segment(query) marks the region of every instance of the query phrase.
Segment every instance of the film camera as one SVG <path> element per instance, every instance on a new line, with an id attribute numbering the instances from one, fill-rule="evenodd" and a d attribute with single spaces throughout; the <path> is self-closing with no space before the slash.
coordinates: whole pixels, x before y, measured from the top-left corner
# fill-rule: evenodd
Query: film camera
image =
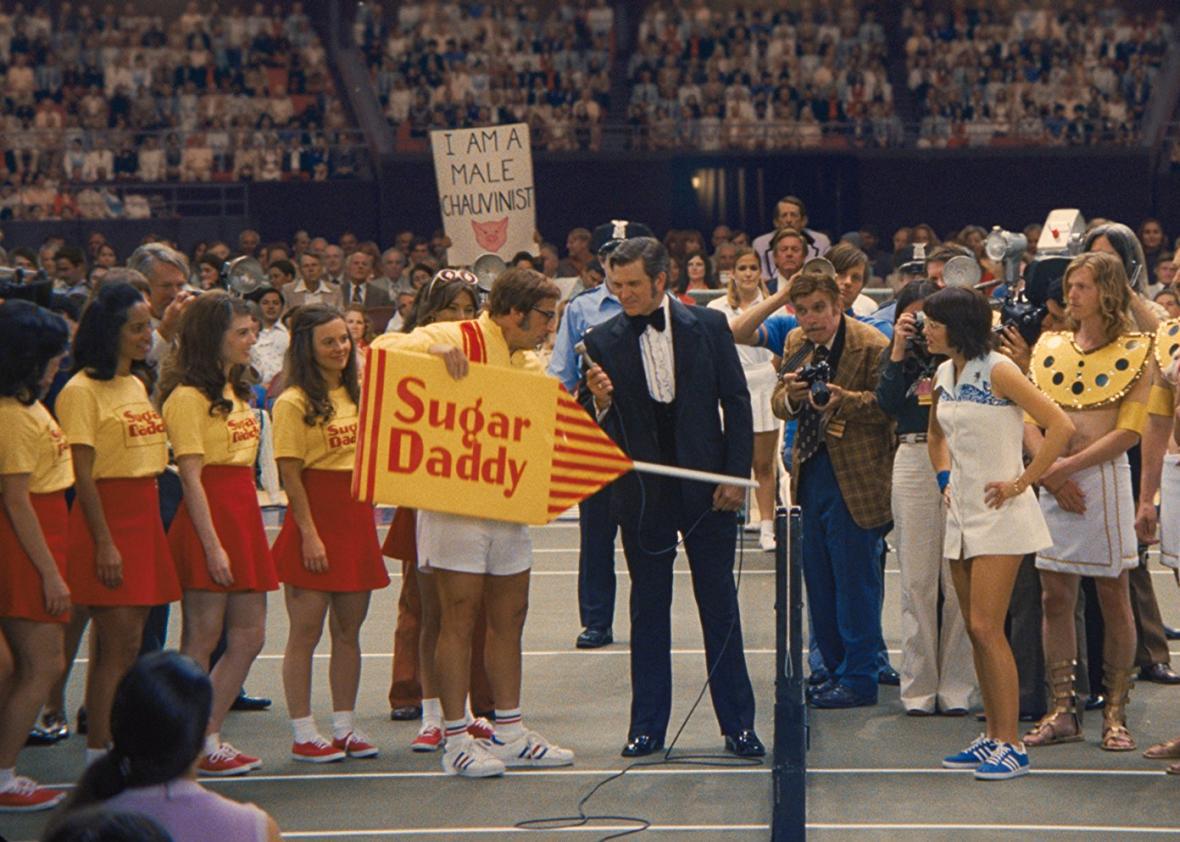
<path id="1" fill-rule="evenodd" d="M 0 267 L 0 299 L 20 299 L 29 301 L 43 307 L 49 306 L 53 292 L 53 283 L 44 270 L 31 270 L 19 268 Z"/>
<path id="2" fill-rule="evenodd" d="M 914 314 L 914 333 L 907 339 L 906 348 L 907 354 L 919 356 L 923 356 L 928 355 L 927 340 L 925 333 L 925 328 L 926 318 L 924 312 L 919 311 Z"/>
<path id="3" fill-rule="evenodd" d="M 799 381 L 808 385 L 811 397 L 815 405 L 819 407 L 826 406 L 832 396 L 828 387 L 832 374 L 831 367 L 827 359 L 820 359 L 807 364 L 796 372 L 797 377 Z"/>
<path id="4" fill-rule="evenodd" d="M 1054 209 L 1046 218 L 1038 244 L 1036 256 L 1025 269 L 1023 288 L 1018 292 L 1010 291 L 1000 306 L 1000 323 L 997 332 L 1008 326 L 1015 327 L 1029 346 L 1034 345 L 1041 334 L 1041 326 L 1048 309 L 1046 304 L 1051 287 L 1060 282 L 1070 261 L 1083 250 L 1086 223 L 1077 209 Z M 1009 266 L 1013 260 L 1009 250 L 1021 244 L 1020 254 L 1028 244 L 1023 235 L 1016 235 L 1001 230 L 997 226 L 989 236 L 986 248 L 989 256 L 994 260 L 1002 260 L 1010 289 L 1016 289 L 1013 280 L 1008 278 Z M 1014 264 L 1018 270 L 1020 255 L 1015 254 Z M 1005 243 L 1004 253 L 1000 253 L 1000 243 Z M 994 239 L 996 254 L 992 249 Z"/>

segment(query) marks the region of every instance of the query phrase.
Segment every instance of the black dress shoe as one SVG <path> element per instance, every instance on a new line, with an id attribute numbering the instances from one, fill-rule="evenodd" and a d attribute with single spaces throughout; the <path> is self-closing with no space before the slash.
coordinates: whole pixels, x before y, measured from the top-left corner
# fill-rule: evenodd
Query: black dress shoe
<path id="1" fill-rule="evenodd" d="M 78 709 L 76 716 L 76 732 L 81 735 L 88 735 L 88 717 L 86 708 L 83 706 Z M 68 736 L 68 727 L 67 725 L 65 736 Z"/>
<path id="2" fill-rule="evenodd" d="M 416 720 L 420 718 L 422 714 L 422 709 L 420 705 L 397 706 L 391 710 L 390 719 L 394 721 L 407 721 Z"/>
<path id="3" fill-rule="evenodd" d="M 740 757 L 765 757 L 766 749 L 753 730 L 744 730 L 732 735 L 725 735 L 725 751 Z"/>
<path id="4" fill-rule="evenodd" d="M 891 666 L 886 666 L 879 670 L 877 679 L 879 685 L 900 686 L 900 677 L 898 672 Z"/>
<path id="5" fill-rule="evenodd" d="M 588 627 L 577 637 L 576 644 L 576 648 L 581 649 L 596 649 L 613 643 L 613 632 L 611 628 L 604 628 Z"/>
<path id="6" fill-rule="evenodd" d="M 34 725 L 30 730 L 25 743 L 25 747 L 33 747 L 54 745 L 58 742 L 58 738 L 49 733 L 48 731 L 39 725 Z"/>
<path id="7" fill-rule="evenodd" d="M 1180 684 L 1180 676 L 1171 669 L 1170 665 L 1162 663 L 1156 663 L 1143 668 L 1139 671 L 1139 679 L 1145 680 L 1160 684 L 1171 685 Z"/>
<path id="8" fill-rule="evenodd" d="M 663 739 L 647 734 L 637 734 L 629 738 L 620 755 L 626 757 L 640 757 L 649 755 L 664 749 Z"/>
<path id="9" fill-rule="evenodd" d="M 243 688 L 234 701 L 231 706 L 231 710 L 238 711 L 262 711 L 268 709 L 272 703 L 271 699 L 264 697 L 256 697 L 248 695 Z"/>
<path id="10" fill-rule="evenodd" d="M 1088 711 L 1093 710 L 1103 709 L 1106 703 L 1105 696 L 1101 694 L 1091 694 L 1086 699 L 1084 705 L 1084 709 Z"/>
<path id="11" fill-rule="evenodd" d="M 1175 628 L 1165 625 L 1163 626 L 1166 639 L 1171 640 L 1180 640 L 1180 629 Z"/>
<path id="12" fill-rule="evenodd" d="M 829 683 L 832 679 L 831 674 L 825 669 L 820 669 L 812 672 L 807 678 L 808 684 L 813 687 Z"/>
<path id="13" fill-rule="evenodd" d="M 859 695 L 845 685 L 837 683 L 825 693 L 815 695 L 810 699 L 810 703 L 814 708 L 829 709 L 838 709 L 871 706 L 877 705 L 877 695 Z"/>

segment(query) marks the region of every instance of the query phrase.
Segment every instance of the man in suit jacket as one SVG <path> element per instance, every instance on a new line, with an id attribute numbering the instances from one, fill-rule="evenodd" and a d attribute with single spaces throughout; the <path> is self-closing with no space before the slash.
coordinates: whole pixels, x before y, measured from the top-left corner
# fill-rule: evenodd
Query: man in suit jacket
<path id="1" fill-rule="evenodd" d="M 389 293 L 378 285 L 371 282 L 373 278 L 372 258 L 366 252 L 356 251 L 348 257 L 345 269 L 346 282 L 342 289 L 344 307 L 359 304 L 367 310 L 379 307 L 391 306 L 392 302 Z"/>
<path id="2" fill-rule="evenodd" d="M 624 311 L 586 334 L 584 342 L 593 364 L 586 374 L 600 424 L 632 458 L 744 477 L 750 474 L 753 444 L 751 401 L 727 321 L 720 311 L 684 306 L 666 294 L 668 254 L 653 237 L 637 237 L 620 243 L 609 258 L 611 285 Z M 683 534 L 704 636 L 712 702 L 728 750 L 740 756 L 760 756 L 766 752 L 753 730 L 755 701 L 745 662 L 733 571 L 738 511 L 745 497 L 741 486 L 709 484 L 631 473 L 615 482 L 610 505 L 622 528 L 623 544 L 632 584 L 630 605 L 632 702 L 629 733 L 623 756 L 643 756 L 662 748 L 671 708 L 670 609 L 678 531 Z"/>
<path id="3" fill-rule="evenodd" d="M 810 692 L 814 707 L 851 707 L 876 704 L 883 585 L 880 561 L 881 541 L 891 518 L 890 495 L 893 443 L 892 422 L 877 404 L 875 393 L 881 357 L 889 343 L 879 331 L 842 313 L 837 282 L 821 272 L 803 272 L 792 281 L 789 296 L 800 325 L 789 333 L 783 353 L 791 372 L 784 375 L 771 401 L 777 417 L 799 419 L 793 452 L 792 492 L 803 513 L 803 565 L 815 638 L 831 679 Z M 823 361 L 831 373 L 827 400 L 800 375 L 806 365 L 817 366 Z"/>

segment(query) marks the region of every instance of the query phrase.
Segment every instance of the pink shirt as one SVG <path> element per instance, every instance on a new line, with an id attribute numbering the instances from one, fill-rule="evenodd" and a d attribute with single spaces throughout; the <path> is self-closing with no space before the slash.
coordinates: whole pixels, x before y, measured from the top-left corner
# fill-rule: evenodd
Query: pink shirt
<path id="1" fill-rule="evenodd" d="M 156 821 L 169 832 L 175 842 L 206 842 L 213 839 L 223 842 L 264 842 L 267 838 L 267 814 L 254 804 L 244 804 L 223 797 L 206 789 L 192 779 L 177 779 L 165 784 L 129 789 L 104 802 L 111 809 L 140 813 Z"/>

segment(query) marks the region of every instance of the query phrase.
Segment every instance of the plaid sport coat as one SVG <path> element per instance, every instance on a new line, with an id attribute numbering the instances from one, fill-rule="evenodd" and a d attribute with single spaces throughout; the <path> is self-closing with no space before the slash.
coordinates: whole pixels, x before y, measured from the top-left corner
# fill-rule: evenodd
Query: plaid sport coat
<path id="1" fill-rule="evenodd" d="M 852 517 L 858 526 L 866 529 L 884 527 L 891 521 L 891 474 L 895 441 L 893 420 L 880 409 L 875 396 L 882 355 L 887 352 L 889 342 L 879 331 L 851 317 L 844 316 L 845 328 L 844 346 L 833 382 L 847 392 L 825 423 L 825 441 L 841 493 Z M 779 382 L 771 399 L 775 416 L 784 419 L 794 418 L 800 407 L 788 408 L 785 385 Z M 787 337 L 782 358 L 787 359 L 799 352 L 807 341 L 801 328 L 794 328 Z M 796 469 L 791 474 L 792 499 L 798 500 L 798 480 L 800 471 Z M 796 438 L 794 464 L 798 466 Z"/>

